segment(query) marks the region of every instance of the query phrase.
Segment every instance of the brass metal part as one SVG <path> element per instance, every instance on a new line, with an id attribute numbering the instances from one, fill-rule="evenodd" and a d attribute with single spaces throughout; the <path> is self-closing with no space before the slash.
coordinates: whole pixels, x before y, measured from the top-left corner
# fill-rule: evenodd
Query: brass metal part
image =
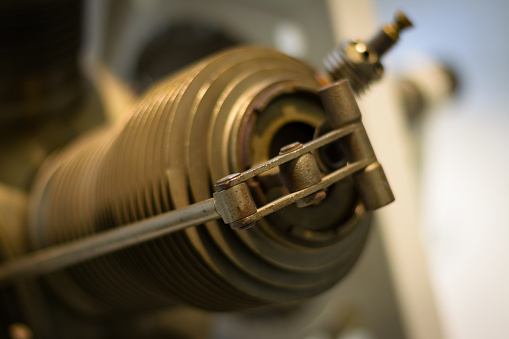
<path id="1" fill-rule="evenodd" d="M 373 163 L 371 164 L 359 174 L 352 175 L 361 199 L 367 209 L 371 211 L 384 206 L 395 200 L 382 168 L 376 160 L 376 156 L 363 126 L 341 140 L 341 145 L 348 161 L 351 163 L 365 159 L 373 159 Z M 361 122 L 361 116 L 360 111 L 356 102 L 352 88 L 347 80 L 343 80 L 322 88 L 319 92 L 329 122 L 333 128 L 340 128 L 350 123 Z"/>
<path id="2" fill-rule="evenodd" d="M 397 43 L 401 31 L 412 26 L 411 21 L 401 12 L 397 12 L 392 24 L 385 25 L 375 37 L 366 43 L 360 41 L 354 40 L 347 42 L 331 52 L 324 60 L 324 64 L 327 71 L 334 80 L 348 79 L 355 93 L 360 94 L 373 82 L 381 78 L 383 74 L 383 67 L 380 61 L 381 57 Z"/>
<path id="3" fill-rule="evenodd" d="M 398 11 L 395 15 L 394 22 L 390 24 L 384 25 L 378 34 L 372 39 L 368 43 L 368 49 L 373 51 L 380 57 L 386 53 L 399 39 L 400 33 L 403 30 L 414 26 L 409 19 L 401 12 Z"/>
<path id="4" fill-rule="evenodd" d="M 129 246 L 112 253 L 99 252 L 95 258 L 43 276 L 46 286 L 70 308 L 90 316 L 140 311 L 180 303 L 217 311 L 231 311 L 271 304 L 304 300 L 330 288 L 350 270 L 361 252 L 369 230 L 368 210 L 384 203 L 382 188 L 371 189 L 377 198 L 372 201 L 358 197 L 354 181 L 384 181 L 360 120 L 340 117 L 351 113 L 341 100 L 329 103 L 318 95 L 322 86 L 314 70 L 304 63 L 274 51 L 256 47 L 243 47 L 223 52 L 206 59 L 161 82 L 139 99 L 130 112 L 113 126 L 87 135 L 52 157 L 40 170 L 30 197 L 28 212 L 28 233 L 32 250 L 40 250 L 44 253 L 89 241 L 95 246 L 102 235 L 137 232 Z M 317 148 L 339 141 L 354 156 L 342 168 L 320 171 L 313 157 Z M 162 227 L 157 238 L 142 236 L 142 229 L 156 218 L 171 216 L 182 229 Z M 326 119 L 326 115 L 343 122 L 329 132 L 313 139 L 314 131 Z M 293 204 L 326 189 L 327 195 L 320 204 L 299 209 Z M 312 175 L 301 185 L 302 170 L 292 171 L 288 163 L 299 164 L 299 160 L 313 164 Z M 203 210 L 210 211 L 202 219 L 181 223 L 182 211 L 200 214 Z M 280 170 L 284 177 L 297 179 L 291 193 L 278 178 Z M 279 148 L 296 141 L 303 143 L 300 148 L 278 155 Z M 369 193 L 371 184 L 357 185 L 360 197 Z M 336 90 L 345 103 L 351 102 L 351 92 Z M 241 231 L 237 229 L 251 226 L 255 221 L 257 226 Z M 225 221 L 216 220 L 220 212 Z M 129 229 L 133 224 L 138 226 L 136 231 Z M 288 129 L 299 133 L 286 133 Z"/>
<path id="5" fill-rule="evenodd" d="M 221 218 L 233 228 L 246 229 L 254 226 L 257 220 L 295 202 L 301 208 L 325 199 L 324 189 L 349 175 L 353 175 L 355 179 L 368 210 L 373 210 L 391 202 L 393 197 L 380 164 L 375 161 L 375 157 L 361 123 L 357 122 L 341 129 L 335 130 L 304 145 L 297 142 L 283 147 L 278 158 L 259 165 L 257 170 L 249 170 L 243 173 L 235 173 L 224 177 L 217 182 L 214 198 L 190 205 L 184 208 L 162 214 L 90 236 L 84 239 L 38 251 L 9 262 L 0 266 L 0 285 L 14 280 L 44 274 L 106 254 L 213 220 Z M 263 173 L 260 169 L 269 171 L 277 166 L 280 170 L 280 178 L 283 183 L 293 194 L 286 195 L 258 209 L 245 181 Z M 349 154 L 355 154 L 351 164 L 330 174 L 323 178 L 311 151 L 340 139 L 350 138 L 346 150 L 354 150 Z M 353 93 L 347 91 L 341 96 L 346 100 Z M 346 81 L 335 86 L 343 89 L 348 87 L 343 86 Z M 330 86 L 326 91 L 336 87 Z M 328 114 L 338 114 L 334 111 Z M 354 147 L 360 144 L 364 147 Z"/>
<path id="6" fill-rule="evenodd" d="M 8 329 L 9 335 L 9 339 L 33 339 L 33 333 L 30 327 L 23 323 L 18 322 L 18 323 L 11 324 Z"/>
<path id="7" fill-rule="evenodd" d="M 395 199 L 384 172 L 379 162 L 375 161 L 362 170 L 354 174 L 353 176 L 364 205 L 369 212 L 389 204 L 395 200 Z"/>
<path id="8" fill-rule="evenodd" d="M 0 184 L 0 258 L 8 259 L 12 259 L 22 254 L 27 251 L 28 241 L 25 227 L 26 221 L 27 197 L 25 193 L 17 189 Z"/>

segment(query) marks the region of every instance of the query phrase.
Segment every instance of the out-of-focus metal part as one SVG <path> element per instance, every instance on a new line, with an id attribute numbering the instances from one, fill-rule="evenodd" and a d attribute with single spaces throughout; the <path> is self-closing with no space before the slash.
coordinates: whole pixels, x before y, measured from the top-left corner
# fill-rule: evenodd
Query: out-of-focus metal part
<path id="1" fill-rule="evenodd" d="M 394 201 L 395 199 L 384 172 L 379 162 L 376 161 L 367 166 L 364 170 L 354 174 L 354 179 L 364 205 L 368 211 L 372 211 L 387 205 Z"/>
<path id="2" fill-rule="evenodd" d="M 45 274 L 106 254 L 181 230 L 185 228 L 202 224 L 209 221 L 219 219 L 220 215 L 216 212 L 214 199 L 211 198 L 202 202 L 196 203 L 184 208 L 165 213 L 118 228 L 93 235 L 81 240 L 54 246 L 28 254 L 0 265 L 0 285 L 21 279 Z"/>
<path id="3" fill-rule="evenodd" d="M 103 107 L 104 119 L 108 124 L 113 124 L 118 120 L 125 116 L 125 112 L 135 103 L 136 96 L 131 88 L 109 69 L 102 64 L 96 63 L 98 64 L 86 64 L 86 72 L 90 77 L 94 87 L 97 89 L 100 101 Z"/>
<path id="4" fill-rule="evenodd" d="M 0 259 L 10 259 L 25 253 L 28 249 L 29 245 L 26 230 L 27 196 L 20 190 L 0 184 Z"/>
<path id="5" fill-rule="evenodd" d="M 87 82 L 83 86 L 87 87 L 87 94 L 73 112 L 64 118 L 60 117 L 49 117 L 28 123 L 13 126 L 8 123 L 0 124 L 0 170 L 0 182 L 15 188 L 28 192 L 36 174 L 41 165 L 50 155 L 55 150 L 61 148 L 77 136 L 105 122 L 103 104 L 91 83 Z"/>
<path id="6" fill-rule="evenodd" d="M 19 323 L 10 324 L 8 331 L 9 335 L 9 339 L 33 339 L 33 333 L 30 327 L 23 323 Z"/>
<path id="7" fill-rule="evenodd" d="M 332 128 L 339 128 L 351 123 L 357 122 L 361 120 L 361 113 L 354 96 L 353 97 L 351 83 L 347 80 L 340 80 L 330 85 L 323 87 L 319 92 L 320 97 L 324 106 L 325 111 L 327 115 L 327 119 Z"/>
<path id="8" fill-rule="evenodd" d="M 413 58 L 414 62 L 406 67 L 398 78 L 398 85 L 409 122 L 413 123 L 417 123 L 421 120 L 423 113 L 431 107 L 438 105 L 458 92 L 458 86 L 462 86 L 459 82 L 458 75 L 452 68 L 438 60 L 424 56 L 419 55 Z"/>
<path id="9" fill-rule="evenodd" d="M 405 29 L 413 26 L 410 20 L 401 12 L 396 12 L 393 23 L 384 25 L 381 30 L 373 39 L 368 42 L 368 49 L 374 51 L 380 57 L 384 55 L 388 50 L 394 46 L 399 39 L 400 32 Z"/>
<path id="10" fill-rule="evenodd" d="M 388 25 L 384 25 L 381 31 L 371 40 L 367 43 L 355 40 L 345 43 L 333 51 L 325 58 L 324 63 L 326 70 L 334 80 L 348 79 L 355 93 L 361 93 L 374 81 L 380 79 L 383 73 L 383 67 L 379 59 L 399 40 L 399 34 L 403 30 L 413 25 L 406 16 L 401 12 L 397 12 L 393 23 Z"/>
<path id="11" fill-rule="evenodd" d="M 340 140 L 343 151 L 350 163 L 364 159 L 373 159 L 373 163 L 366 167 L 362 172 L 354 174 L 353 177 L 359 194 L 364 204 L 368 210 L 374 210 L 390 203 L 395 200 L 382 168 L 378 162 L 366 132 L 363 125 L 351 134 Z M 345 125 L 361 121 L 361 115 L 351 87 L 347 80 L 342 80 L 331 85 L 321 89 L 319 93 L 323 103 L 329 122 L 333 128 L 340 128 Z"/>
<path id="12" fill-rule="evenodd" d="M 376 88 L 374 95 L 363 103 L 363 108 L 370 113 L 364 116 L 365 124 L 373 127 L 370 131 L 370 138 L 376 147 L 377 155 L 384 159 L 387 163 L 384 167 L 391 180 L 391 185 L 397 194 L 398 202 L 378 214 L 377 222 L 381 227 L 376 227 L 383 244 L 381 251 L 387 256 L 388 264 L 387 270 L 390 274 L 391 285 L 396 295 L 398 314 L 397 318 L 401 320 L 405 333 L 398 337 L 422 339 L 445 337 L 442 332 L 435 301 L 436 296 L 430 282 L 428 261 L 422 246 L 422 233 L 419 229 L 418 204 L 414 166 L 415 153 L 408 143 L 412 141 L 401 119 L 404 115 L 392 82 L 385 82 Z M 373 2 L 369 0 L 353 1 L 340 1 L 330 0 L 332 15 L 341 19 L 336 21 L 335 30 L 337 42 L 347 38 L 345 31 L 349 36 L 363 32 L 363 36 L 368 36 L 370 31 L 375 31 L 376 16 L 373 10 Z M 379 337 L 397 337 L 392 335 Z"/>
<path id="13" fill-rule="evenodd" d="M 1 324 L 3 329 L 15 330 L 15 334 L 27 334 L 26 328 L 42 336 L 48 333 L 47 310 L 44 303 L 41 299 L 40 287 L 34 282 L 26 282 L 25 281 L 6 286 L 1 286 L 0 291 L 0 304 Z M 29 245 L 26 226 L 27 210 L 27 202 L 28 198 L 25 192 L 18 189 L 0 184 L 0 265 L 8 261 L 17 259 L 29 250 Z M 26 323 L 30 328 L 26 327 Z"/>

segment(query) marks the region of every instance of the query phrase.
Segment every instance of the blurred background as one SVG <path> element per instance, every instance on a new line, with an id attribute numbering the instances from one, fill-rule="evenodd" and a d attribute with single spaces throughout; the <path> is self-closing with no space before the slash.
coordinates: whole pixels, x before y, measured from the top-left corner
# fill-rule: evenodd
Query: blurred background
<path id="1" fill-rule="evenodd" d="M 506 60 L 509 48 L 505 38 L 509 32 L 509 1 L 435 0 L 339 0 L 177 1 L 156 0 L 108 1 L 90 0 L 84 2 L 84 20 L 76 21 L 82 29 L 69 30 L 63 53 L 80 53 L 80 65 L 71 64 L 65 76 L 48 78 L 44 85 L 67 89 L 69 95 L 43 102 L 48 108 L 74 109 L 76 100 L 86 100 L 86 110 L 97 112 L 84 118 L 57 119 L 58 123 L 19 132 L 14 143 L 9 128 L 3 128 L 0 178 L 3 183 L 23 191 L 29 188 L 35 170 L 50 153 L 84 131 L 119 116 L 133 99 L 163 77 L 217 50 L 240 44 L 255 44 L 273 47 L 294 57 L 305 60 L 322 72 L 322 58 L 338 43 L 352 37 L 368 40 L 383 23 L 391 22 L 395 10 L 403 10 L 414 24 L 384 61 L 385 79 L 370 87 L 359 100 L 366 128 L 396 196 L 394 204 L 376 213 L 376 224 L 367 249 L 353 272 L 332 291 L 320 297 L 301 312 L 291 315 L 255 316 L 216 314 L 212 320 L 212 338 L 275 337 L 330 338 L 508 338 L 509 288 L 509 142 L 508 89 L 509 67 Z M 9 81 L 0 84 L 4 94 L 0 118 L 11 121 L 4 113 L 13 111 Z M 3 79 L 10 80 L 12 65 L 2 65 Z M 37 87 L 28 85 L 25 95 L 35 95 Z M 81 36 L 85 39 L 79 46 L 71 43 Z M 76 68 L 85 70 L 83 79 Z M 189 311 L 193 318 L 202 316 Z"/>
<path id="2" fill-rule="evenodd" d="M 509 262 L 509 193 L 508 189 L 509 144 L 508 87 L 506 81 L 509 75 L 509 68 L 504 60 L 509 48 L 502 40 L 509 31 L 506 15 L 509 11 L 509 3 L 502 1 L 382 1 L 373 2 L 379 19 L 389 16 L 393 8 L 404 8 L 415 22 L 416 28 L 401 45 L 396 57 L 388 61 L 387 68 L 398 69 L 400 65 L 418 64 L 420 60 L 412 57 L 413 52 L 440 60 L 451 67 L 458 76 L 458 91 L 454 97 L 442 104 L 427 111 L 420 123 L 418 169 L 419 228 L 428 259 L 431 280 L 445 338 L 476 338 L 485 337 L 500 338 L 509 336 L 509 327 L 504 318 L 509 312 L 509 273 L 507 269 Z"/>

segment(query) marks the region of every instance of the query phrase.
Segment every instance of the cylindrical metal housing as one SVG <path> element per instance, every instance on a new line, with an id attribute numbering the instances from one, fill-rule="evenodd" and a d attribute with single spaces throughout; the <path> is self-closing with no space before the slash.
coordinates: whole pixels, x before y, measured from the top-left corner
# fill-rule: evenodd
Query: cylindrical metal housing
<path id="1" fill-rule="evenodd" d="M 42 248 L 82 237 L 211 198 L 215 181 L 229 174 L 243 171 L 275 156 L 281 147 L 294 141 L 307 142 L 326 117 L 317 93 L 320 84 L 313 69 L 301 62 L 272 50 L 255 47 L 243 47 L 217 54 L 182 71 L 157 85 L 142 97 L 124 119 L 115 125 L 88 135 L 52 157 L 41 169 L 30 197 L 29 212 L 29 235 L 33 248 Z M 209 310 L 230 311 L 270 304 L 304 300 L 328 289 L 343 277 L 353 265 L 362 249 L 369 230 L 368 217 L 356 194 L 352 179 L 348 179 L 330 187 L 322 204 L 299 209 L 292 205 L 259 221 L 256 226 L 247 230 L 233 230 L 221 222 L 211 222 L 101 257 L 43 277 L 48 285 L 69 307 L 88 314 L 108 314 L 152 309 L 178 303 L 186 303 Z M 257 205 L 273 200 L 287 189 L 276 183 L 277 171 L 247 183 Z"/>

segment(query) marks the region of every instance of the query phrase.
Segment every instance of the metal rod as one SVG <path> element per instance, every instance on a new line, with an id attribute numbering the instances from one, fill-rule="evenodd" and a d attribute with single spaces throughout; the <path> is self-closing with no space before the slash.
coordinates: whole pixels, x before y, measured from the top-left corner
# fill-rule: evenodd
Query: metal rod
<path id="1" fill-rule="evenodd" d="M 323 177 L 320 182 L 316 184 L 295 192 L 290 193 L 274 200 L 261 207 L 253 214 L 229 224 L 233 228 L 242 228 L 246 225 L 250 224 L 274 212 L 318 191 L 330 186 L 335 183 L 365 168 L 376 160 L 375 158 L 367 158 L 347 165 Z"/>
<path id="2" fill-rule="evenodd" d="M 331 131 L 303 145 L 303 147 L 286 154 L 279 155 L 263 163 L 245 171 L 228 179 L 224 183 L 220 183 L 226 188 L 231 187 L 243 182 L 273 168 L 297 158 L 305 153 L 307 153 L 331 143 L 334 141 L 346 136 L 352 133 L 358 129 L 362 129 L 363 125 L 360 123 L 354 123 Z"/>
<path id="3" fill-rule="evenodd" d="M 106 231 L 86 238 L 40 250 L 7 262 L 0 266 L 0 285 L 20 279 L 31 277 L 47 273 L 109 253 L 193 226 L 221 218 L 215 208 L 215 200 L 211 198 L 187 207 L 162 214 L 121 227 Z"/>

